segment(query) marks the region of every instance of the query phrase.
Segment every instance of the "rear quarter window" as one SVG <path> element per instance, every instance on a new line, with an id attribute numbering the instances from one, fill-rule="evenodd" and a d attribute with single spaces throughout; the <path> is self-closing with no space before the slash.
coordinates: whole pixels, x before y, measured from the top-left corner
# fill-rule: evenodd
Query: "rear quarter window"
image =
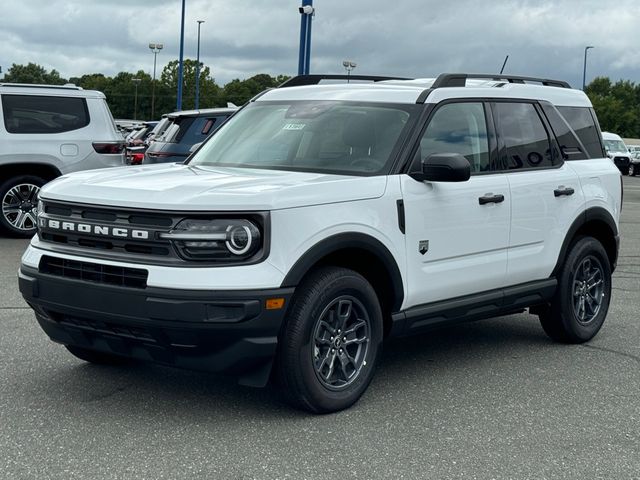
<path id="1" fill-rule="evenodd" d="M 27 95 L 21 95 L 3 94 L 2 101 L 4 124 L 7 131 L 14 134 L 50 134 L 66 132 L 76 130 L 87 126 L 90 120 L 85 98 Z"/>
<path id="2" fill-rule="evenodd" d="M 602 144 L 600 132 L 591 109 L 586 107 L 573 107 L 559 106 L 557 109 L 574 131 L 586 149 L 588 154 L 589 158 L 603 158 L 605 155 Z"/>

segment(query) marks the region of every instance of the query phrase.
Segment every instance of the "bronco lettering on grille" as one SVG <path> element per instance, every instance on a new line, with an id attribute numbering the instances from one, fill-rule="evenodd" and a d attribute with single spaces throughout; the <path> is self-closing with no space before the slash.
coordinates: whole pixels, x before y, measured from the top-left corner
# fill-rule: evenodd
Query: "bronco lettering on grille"
<path id="1" fill-rule="evenodd" d="M 39 226 L 42 228 L 72 232 L 87 233 L 102 236 L 110 236 L 122 238 L 127 238 L 129 237 L 142 240 L 149 239 L 149 232 L 145 230 L 131 229 L 116 227 L 112 227 L 71 222 L 66 221 L 62 222 L 55 220 L 39 217 Z"/>

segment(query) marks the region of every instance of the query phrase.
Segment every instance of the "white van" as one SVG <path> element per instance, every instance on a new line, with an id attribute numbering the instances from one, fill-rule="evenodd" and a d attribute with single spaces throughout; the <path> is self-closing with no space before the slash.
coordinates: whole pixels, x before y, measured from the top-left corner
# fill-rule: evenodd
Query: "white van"
<path id="1" fill-rule="evenodd" d="M 0 83 L 0 231 L 16 236 L 29 237 L 36 232 L 36 217 L 37 195 L 41 186 L 58 176 L 75 171 L 124 165 L 124 138 L 117 130 L 103 93 L 84 89 L 70 84 L 62 86 Z"/>
<path id="2" fill-rule="evenodd" d="M 637 175 L 640 171 L 638 163 L 632 163 L 632 157 L 627 147 L 621 137 L 617 134 L 606 132 L 602 132 L 603 140 L 607 154 L 614 162 L 623 175 Z"/>

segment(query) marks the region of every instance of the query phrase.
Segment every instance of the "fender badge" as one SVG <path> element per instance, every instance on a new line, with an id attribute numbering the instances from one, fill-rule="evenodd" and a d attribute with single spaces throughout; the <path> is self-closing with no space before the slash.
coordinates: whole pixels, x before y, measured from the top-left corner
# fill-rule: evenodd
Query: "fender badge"
<path id="1" fill-rule="evenodd" d="M 424 255 L 429 249 L 429 240 L 422 240 L 420 241 L 419 242 L 419 251 L 421 255 Z"/>

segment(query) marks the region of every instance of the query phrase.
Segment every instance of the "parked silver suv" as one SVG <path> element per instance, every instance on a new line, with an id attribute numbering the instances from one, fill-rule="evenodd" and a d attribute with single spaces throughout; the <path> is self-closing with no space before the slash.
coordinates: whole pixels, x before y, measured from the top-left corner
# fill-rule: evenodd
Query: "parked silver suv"
<path id="1" fill-rule="evenodd" d="M 95 91 L 84 90 L 73 85 L 57 86 L 0 83 L 0 200 L 1 204 L 0 231 L 15 236 L 30 237 L 36 232 L 36 216 L 37 194 L 41 186 L 60 175 L 75 171 L 124 165 L 123 136 L 118 133 L 103 93 Z"/>

